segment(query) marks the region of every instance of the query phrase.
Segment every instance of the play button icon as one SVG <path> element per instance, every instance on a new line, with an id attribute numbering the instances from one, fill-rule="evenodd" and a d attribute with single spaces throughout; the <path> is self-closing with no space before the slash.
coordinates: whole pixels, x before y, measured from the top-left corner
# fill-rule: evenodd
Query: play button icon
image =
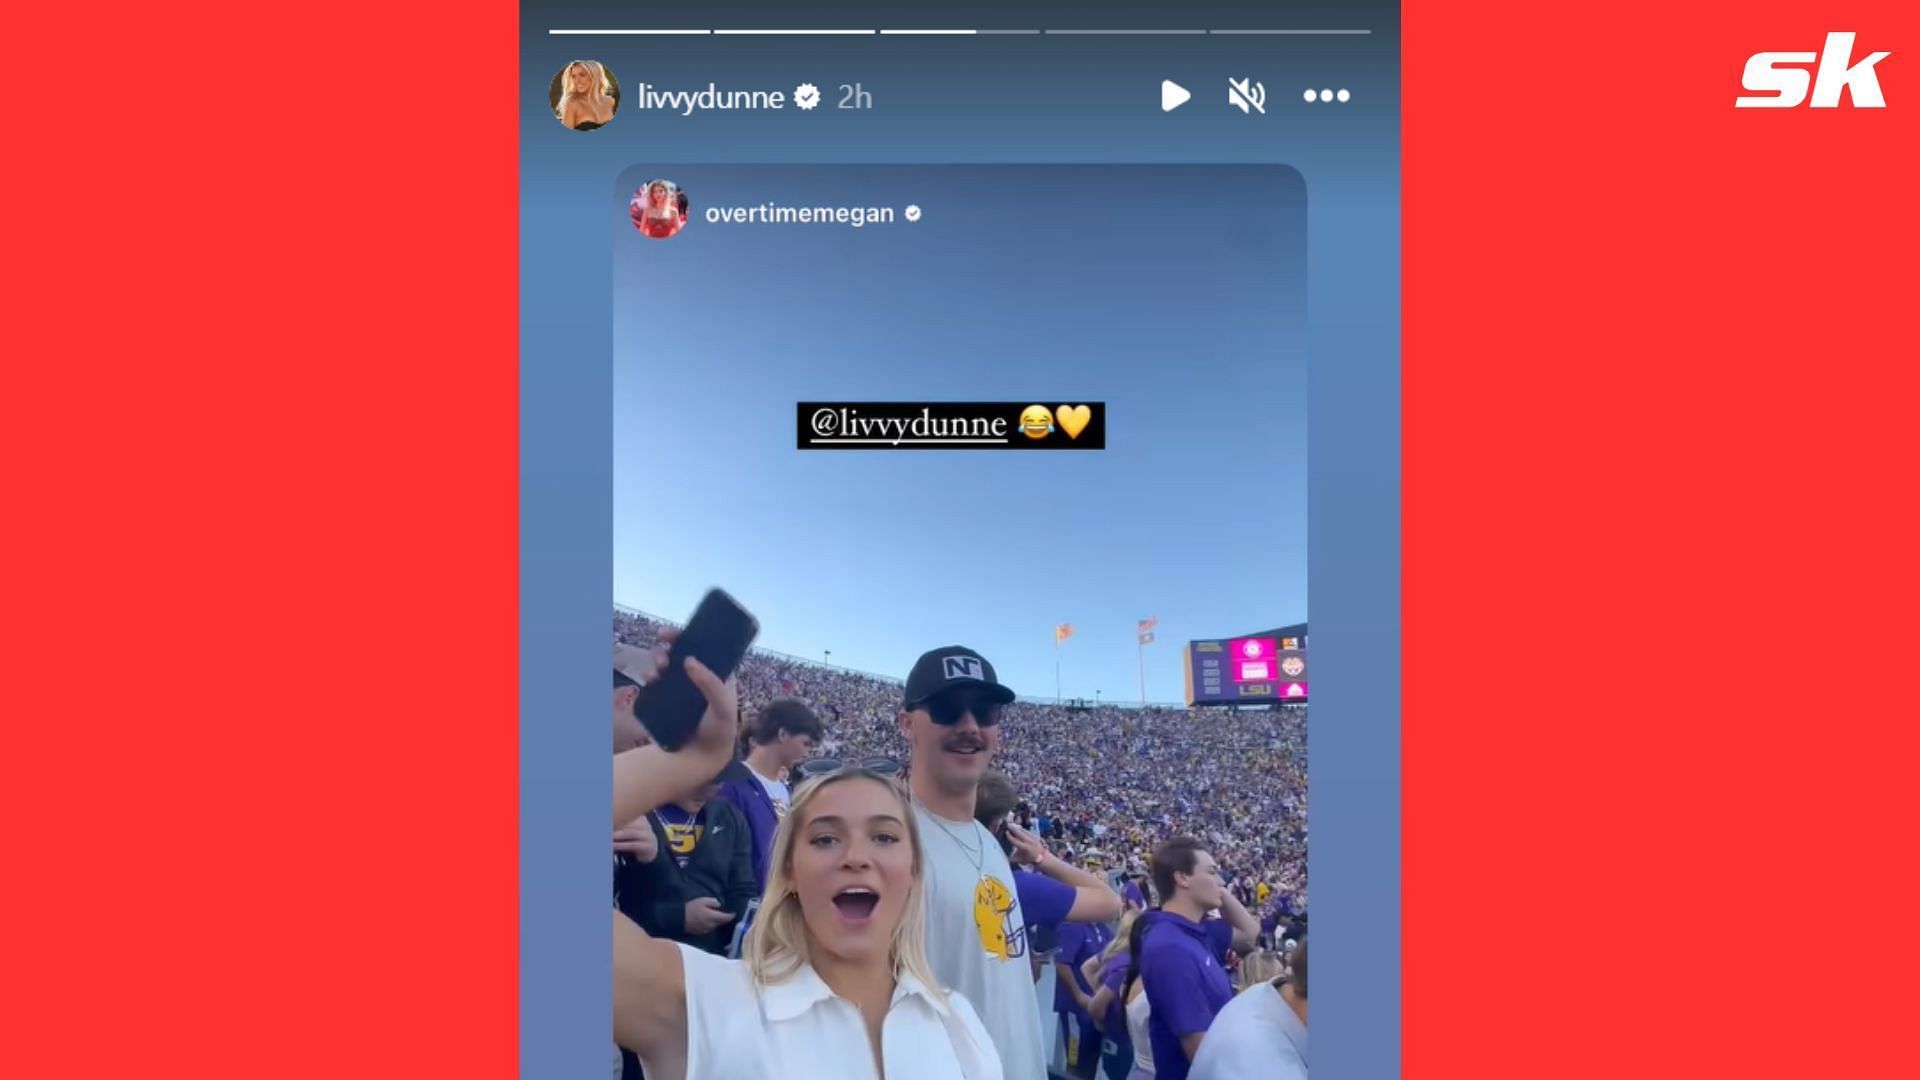
<path id="1" fill-rule="evenodd" d="M 1187 89 L 1170 80 L 1163 80 L 1161 88 L 1161 106 L 1163 110 L 1169 112 L 1190 100 L 1191 94 Z"/>

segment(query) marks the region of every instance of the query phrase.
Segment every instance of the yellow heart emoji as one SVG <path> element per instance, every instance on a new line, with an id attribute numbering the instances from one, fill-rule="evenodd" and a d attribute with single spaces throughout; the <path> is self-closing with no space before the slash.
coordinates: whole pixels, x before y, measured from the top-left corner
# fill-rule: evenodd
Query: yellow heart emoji
<path id="1" fill-rule="evenodd" d="M 1071 406 L 1063 405 L 1054 411 L 1056 420 L 1070 438 L 1077 438 L 1091 420 L 1091 406 L 1083 405 Z"/>

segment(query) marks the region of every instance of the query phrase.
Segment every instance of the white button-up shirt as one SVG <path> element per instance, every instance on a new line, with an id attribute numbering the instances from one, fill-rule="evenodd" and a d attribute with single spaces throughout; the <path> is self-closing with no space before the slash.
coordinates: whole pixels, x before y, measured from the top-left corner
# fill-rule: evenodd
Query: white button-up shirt
<path id="1" fill-rule="evenodd" d="M 755 987 L 746 964 L 680 944 L 688 1018 L 687 1079 L 776 1076 L 784 1080 L 841 1080 L 876 1076 L 866 1029 L 859 1007 L 835 995 L 810 965 L 802 965 L 792 978 L 773 986 Z M 886 1080 L 1002 1080 L 998 1054 L 971 1004 L 960 994 L 948 992 L 945 1006 L 909 974 L 899 978 L 880 1034 Z"/>

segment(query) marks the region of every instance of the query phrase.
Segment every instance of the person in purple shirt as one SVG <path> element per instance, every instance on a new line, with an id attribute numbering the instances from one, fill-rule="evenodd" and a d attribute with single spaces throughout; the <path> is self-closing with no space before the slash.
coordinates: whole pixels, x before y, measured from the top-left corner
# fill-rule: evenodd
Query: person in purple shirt
<path id="1" fill-rule="evenodd" d="M 996 837 L 1013 867 L 1016 896 L 1028 928 L 1029 940 L 1056 937 L 1062 925 L 1099 922 L 1118 917 L 1122 907 L 1119 897 L 1100 878 L 1051 855 L 1043 841 L 1011 820 L 1014 807 L 1018 804 L 1017 793 L 1010 780 L 999 771 L 987 771 L 977 787 L 975 803 L 976 819 Z"/>
<path id="2" fill-rule="evenodd" d="M 1277 942 L 1275 936 L 1279 923 L 1280 913 L 1278 904 L 1273 904 L 1261 918 L 1259 944 L 1262 948 L 1273 949 L 1277 947 Z"/>
<path id="3" fill-rule="evenodd" d="M 1101 1034 L 1089 1014 L 1093 988 L 1081 968 L 1088 960 L 1101 955 L 1114 938 L 1114 931 L 1104 923 L 1069 923 L 1059 928 L 1054 961 L 1056 970 L 1055 1009 L 1068 1043 L 1077 1052 L 1069 1055 L 1069 1074 L 1088 1080 L 1096 1076 L 1100 1058 Z"/>
<path id="4" fill-rule="evenodd" d="M 752 835 L 752 867 L 757 888 L 764 894 L 767 875 L 767 862 L 777 825 L 791 803 L 790 788 L 784 777 L 788 770 L 808 758 L 825 735 L 824 725 L 808 705 L 792 698 L 772 701 L 745 730 L 748 752 L 722 772 L 719 799 L 730 803 L 745 816 Z"/>
<path id="5" fill-rule="evenodd" d="M 1095 1028 L 1103 1038 L 1103 1055 L 1109 1080 L 1127 1080 L 1133 1071 L 1134 1051 L 1126 1020 L 1123 995 L 1133 958 L 1138 952 L 1147 921 L 1145 913 L 1130 911 L 1123 915 L 1114 941 L 1080 968 L 1097 986 L 1088 1004 L 1088 1010 Z"/>
<path id="6" fill-rule="evenodd" d="M 1143 938 L 1140 966 L 1151 1013 L 1149 1030 L 1156 1080 L 1186 1080 L 1190 1064 L 1215 1016 L 1233 997 L 1233 989 L 1222 959 L 1229 950 L 1243 957 L 1251 952 L 1258 934 L 1258 924 L 1221 883 L 1214 860 L 1196 839 L 1177 837 L 1159 846 L 1152 855 L 1153 886 L 1165 902 Z M 1222 911 L 1225 919 L 1208 919 L 1214 911 Z"/>

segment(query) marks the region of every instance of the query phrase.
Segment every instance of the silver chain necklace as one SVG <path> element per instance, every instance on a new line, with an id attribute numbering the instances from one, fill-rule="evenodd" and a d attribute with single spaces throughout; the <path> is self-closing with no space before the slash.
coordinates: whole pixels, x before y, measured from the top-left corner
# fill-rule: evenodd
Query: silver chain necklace
<path id="1" fill-rule="evenodd" d="M 923 803 L 918 803 L 930 819 L 967 855 L 977 874 L 983 881 L 986 877 L 983 866 L 984 852 L 984 841 L 980 840 L 976 827 L 977 850 L 968 848 L 940 817 Z"/>

